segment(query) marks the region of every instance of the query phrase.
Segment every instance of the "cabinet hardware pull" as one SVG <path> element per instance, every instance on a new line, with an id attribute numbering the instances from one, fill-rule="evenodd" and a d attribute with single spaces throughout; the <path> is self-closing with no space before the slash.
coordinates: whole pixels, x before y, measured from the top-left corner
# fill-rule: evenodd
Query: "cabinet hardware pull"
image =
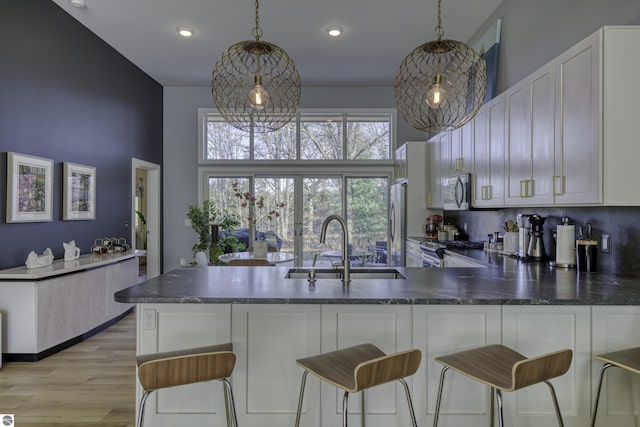
<path id="1" fill-rule="evenodd" d="M 432 193 L 429 193 L 427 196 L 427 203 L 430 204 L 432 203 Z"/>
<path id="2" fill-rule="evenodd" d="M 456 158 L 455 161 L 455 167 L 456 171 L 460 171 L 463 170 L 464 166 L 464 158 Z"/>
<path id="3" fill-rule="evenodd" d="M 563 184 L 563 176 L 553 176 L 553 194 L 556 195 L 561 195 L 564 193 Z"/>
<path id="4" fill-rule="evenodd" d="M 524 198 L 528 197 L 527 194 L 527 180 L 520 180 L 520 198 Z"/>
<path id="5" fill-rule="evenodd" d="M 530 198 L 534 196 L 534 180 L 532 179 L 528 180 L 527 179 L 526 197 Z"/>

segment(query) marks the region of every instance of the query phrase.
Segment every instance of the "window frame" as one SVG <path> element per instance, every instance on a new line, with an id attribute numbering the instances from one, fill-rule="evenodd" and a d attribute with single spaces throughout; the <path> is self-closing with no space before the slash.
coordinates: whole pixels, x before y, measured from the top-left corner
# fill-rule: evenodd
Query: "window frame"
<path id="1" fill-rule="evenodd" d="M 207 132 L 206 128 L 209 116 L 221 117 L 217 109 L 213 108 L 198 108 L 198 165 L 210 165 L 223 166 L 233 164 L 235 168 L 239 165 L 265 165 L 269 164 L 283 166 L 302 163 L 306 165 L 328 165 L 339 163 L 344 165 L 351 163 L 361 165 L 382 165 L 386 162 L 393 162 L 396 143 L 396 134 L 397 112 L 396 108 L 371 108 L 359 109 L 355 108 L 341 109 L 331 108 L 299 109 L 293 120 L 296 124 L 296 159 L 281 160 L 263 159 L 255 159 L 254 134 L 252 129 L 250 133 L 250 159 L 206 159 L 205 156 L 207 143 L 206 138 Z M 311 159 L 307 160 L 299 158 L 301 151 L 300 122 L 304 120 L 304 116 L 329 115 L 342 116 L 343 130 L 343 159 Z M 353 117 L 365 117 L 370 116 L 374 119 L 376 115 L 389 115 L 389 159 L 347 159 L 348 145 L 346 138 L 348 123 L 354 121 Z"/>

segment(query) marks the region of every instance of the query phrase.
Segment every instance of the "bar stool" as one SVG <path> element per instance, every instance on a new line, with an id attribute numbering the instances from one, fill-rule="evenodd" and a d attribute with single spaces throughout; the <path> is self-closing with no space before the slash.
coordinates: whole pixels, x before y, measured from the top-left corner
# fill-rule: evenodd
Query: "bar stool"
<path id="1" fill-rule="evenodd" d="M 600 395 L 605 372 L 609 367 L 618 367 L 637 374 L 640 374 L 640 347 L 636 347 L 594 356 L 594 359 L 604 362 L 601 370 L 592 419 L 591 427 L 595 426 L 596 419 Z"/>
<path id="2" fill-rule="evenodd" d="M 159 389 L 213 380 L 223 381 L 227 425 L 237 426 L 237 420 L 232 390 L 230 383 L 228 379 L 234 368 L 236 358 L 232 350 L 232 343 L 222 344 L 177 351 L 157 353 L 137 356 L 138 378 L 143 389 L 143 393 L 139 407 L 139 415 L 136 427 L 142 427 L 145 403 L 151 392 Z"/>
<path id="3" fill-rule="evenodd" d="M 352 347 L 296 360 L 297 364 L 305 369 L 302 379 L 295 426 L 299 427 L 306 380 L 309 371 L 320 379 L 336 386 L 344 391 L 343 402 L 343 426 L 347 427 L 348 411 L 348 394 L 361 391 L 361 417 L 363 427 L 365 423 L 365 401 L 364 394 L 366 389 L 389 382 L 397 380 L 403 385 L 408 403 L 410 416 L 413 426 L 417 427 L 414 411 L 408 385 L 403 378 L 414 374 L 418 369 L 421 358 L 420 350 L 415 349 L 387 355 L 381 350 L 372 344 L 363 344 Z"/>
<path id="4" fill-rule="evenodd" d="M 437 427 L 445 372 L 450 368 L 478 381 L 488 385 L 496 391 L 499 416 L 499 423 L 500 427 L 504 426 L 501 391 L 514 391 L 541 382 L 545 382 L 549 388 L 553 401 L 559 425 L 564 426 L 554 388 L 548 380 L 564 374 L 569 369 L 572 359 L 572 350 L 567 349 L 529 358 L 503 345 L 490 345 L 487 346 L 438 357 L 434 360 L 445 365 L 441 373 L 433 426 Z"/>

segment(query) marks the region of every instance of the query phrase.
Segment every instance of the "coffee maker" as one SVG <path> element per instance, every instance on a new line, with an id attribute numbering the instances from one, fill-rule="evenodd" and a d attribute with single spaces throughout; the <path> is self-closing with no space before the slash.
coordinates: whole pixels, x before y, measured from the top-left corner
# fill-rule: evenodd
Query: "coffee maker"
<path id="1" fill-rule="evenodd" d="M 427 222 L 425 225 L 425 232 L 427 240 L 438 240 L 438 233 L 441 229 L 441 224 L 443 219 L 441 215 L 431 215 L 427 218 Z"/>
<path id="2" fill-rule="evenodd" d="M 537 261 L 542 261 L 546 259 L 543 237 L 543 225 L 547 217 L 542 217 L 534 213 L 529 219 L 531 226 L 529 243 L 527 253 L 527 258 Z"/>

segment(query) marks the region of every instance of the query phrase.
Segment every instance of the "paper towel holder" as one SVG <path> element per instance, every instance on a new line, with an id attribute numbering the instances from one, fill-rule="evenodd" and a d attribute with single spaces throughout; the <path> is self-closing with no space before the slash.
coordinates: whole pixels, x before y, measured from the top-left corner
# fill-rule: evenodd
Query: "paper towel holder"
<path id="1" fill-rule="evenodd" d="M 575 226 L 569 224 L 569 217 L 564 217 L 562 217 L 562 224 L 557 225 L 556 242 L 556 259 L 549 262 L 550 266 L 561 268 L 576 268 L 575 228 Z"/>

